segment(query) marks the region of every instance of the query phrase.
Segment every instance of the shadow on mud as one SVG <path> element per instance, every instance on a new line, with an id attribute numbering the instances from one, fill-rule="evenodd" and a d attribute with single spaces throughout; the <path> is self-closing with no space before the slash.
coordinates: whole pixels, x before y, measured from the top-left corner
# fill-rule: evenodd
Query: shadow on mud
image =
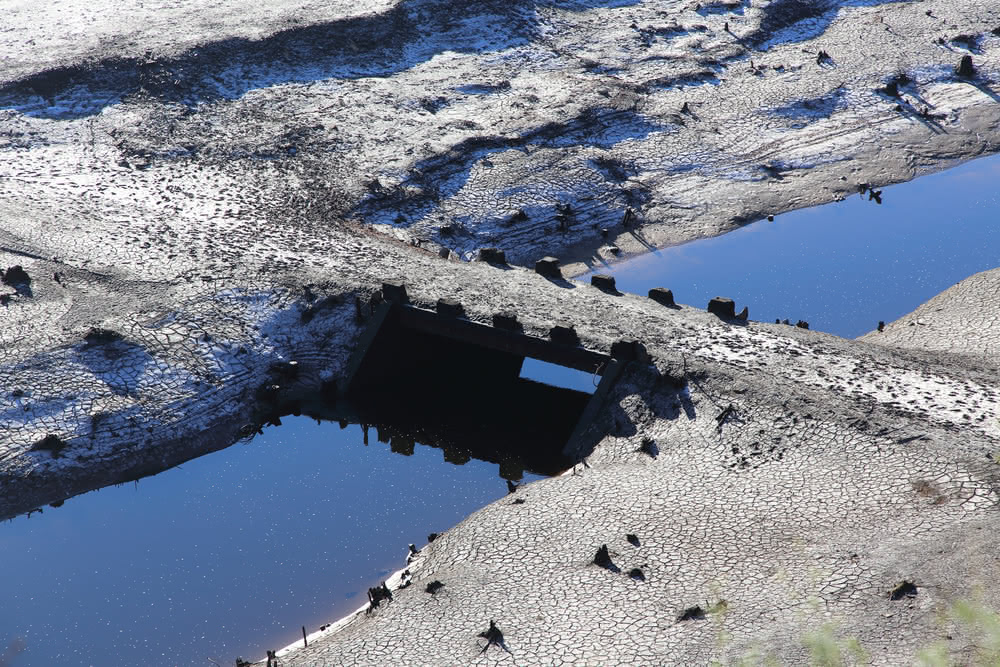
<path id="1" fill-rule="evenodd" d="M 460 2 L 429 0 L 422 2 L 401 2 L 382 12 L 283 30 L 263 39 L 231 38 L 208 43 L 168 58 L 157 58 L 150 52 L 144 57 L 111 57 L 91 63 L 50 69 L 0 87 L 0 108 L 10 108 L 35 117 L 65 119 L 88 117 L 131 95 L 142 94 L 162 101 L 194 105 L 204 102 L 237 99 L 254 89 L 282 84 L 376 76 L 389 76 L 416 66 L 443 52 L 484 53 L 526 45 L 540 36 L 538 10 L 554 3 L 540 0 Z M 631 6 L 639 0 L 581 0 L 559 4 L 561 10 L 580 11 L 601 7 Z M 74 99 L 71 94 L 77 88 L 81 94 Z"/>

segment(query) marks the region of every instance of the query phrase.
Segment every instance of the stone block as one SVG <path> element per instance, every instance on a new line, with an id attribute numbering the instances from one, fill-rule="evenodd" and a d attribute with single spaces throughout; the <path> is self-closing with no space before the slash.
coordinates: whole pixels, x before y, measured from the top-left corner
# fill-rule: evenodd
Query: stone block
<path id="1" fill-rule="evenodd" d="M 436 310 L 439 316 L 443 317 L 454 318 L 462 317 L 464 314 L 464 309 L 462 304 L 452 299 L 443 298 L 438 300 L 436 306 Z"/>
<path id="2" fill-rule="evenodd" d="M 546 256 L 536 262 L 535 267 L 535 272 L 546 277 L 553 278 L 561 278 L 562 276 L 558 259 L 550 256 Z"/>
<path id="3" fill-rule="evenodd" d="M 4 272 L 0 269 L 0 279 L 5 285 L 13 286 L 30 285 L 31 280 L 28 274 L 21 265 L 14 265 Z"/>
<path id="4" fill-rule="evenodd" d="M 976 76 L 976 72 L 971 55 L 964 55 L 961 59 L 959 64 L 955 71 L 957 75 L 966 78 L 973 78 Z"/>
<path id="5" fill-rule="evenodd" d="M 613 293 L 617 293 L 616 285 L 616 281 L 613 276 L 605 274 L 596 274 L 591 277 L 591 285 L 603 291 Z"/>
<path id="6" fill-rule="evenodd" d="M 735 305 L 733 299 L 718 296 L 710 300 L 707 310 L 712 313 L 723 319 L 735 319 Z"/>
<path id="7" fill-rule="evenodd" d="M 504 251 L 494 247 L 480 249 L 478 257 L 480 261 L 486 262 L 492 264 L 503 265 L 507 264 Z"/>
<path id="8" fill-rule="evenodd" d="M 384 300 L 400 304 L 408 304 L 409 300 L 406 289 L 405 283 L 392 281 L 382 283 L 382 295 Z"/>
<path id="9" fill-rule="evenodd" d="M 575 346 L 579 344 L 579 338 L 574 328 L 568 325 L 557 325 L 552 327 L 549 334 L 549 338 L 556 343 Z"/>
<path id="10" fill-rule="evenodd" d="M 672 307 L 676 305 L 673 297 L 672 290 L 660 287 L 652 288 L 648 293 L 648 297 L 662 305 Z"/>
<path id="11" fill-rule="evenodd" d="M 517 319 L 516 315 L 509 313 L 498 313 L 493 315 L 492 319 L 492 323 L 495 328 L 507 331 L 518 331 L 521 327 Z"/>
<path id="12" fill-rule="evenodd" d="M 641 342 L 634 340 L 620 340 L 612 345 L 610 355 L 613 359 L 621 361 L 639 361 L 644 364 L 649 362 L 649 356 L 645 347 Z"/>

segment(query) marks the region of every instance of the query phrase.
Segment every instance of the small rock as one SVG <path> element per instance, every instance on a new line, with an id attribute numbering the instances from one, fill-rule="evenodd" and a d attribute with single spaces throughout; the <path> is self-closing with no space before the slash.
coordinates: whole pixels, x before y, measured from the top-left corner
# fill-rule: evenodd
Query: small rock
<path id="1" fill-rule="evenodd" d="M 659 450 L 653 438 L 645 437 L 642 442 L 638 451 L 646 454 L 654 459 L 658 456 Z"/>
<path id="2" fill-rule="evenodd" d="M 684 610 L 678 615 L 677 620 L 678 622 L 682 622 L 694 620 L 701 620 L 705 619 L 705 612 L 699 605 L 695 605 Z"/>
<path id="3" fill-rule="evenodd" d="M 905 597 L 916 597 L 918 593 L 917 587 L 913 582 L 907 581 L 903 581 L 889 592 L 889 596 L 890 600 L 895 601 L 901 600 Z"/>
<path id="4" fill-rule="evenodd" d="M 609 569 L 615 566 L 612 561 L 606 543 L 598 549 L 593 559 L 593 563 L 601 567 Z"/>
<path id="5" fill-rule="evenodd" d="M 959 65 L 954 72 L 959 76 L 965 78 L 973 78 L 976 76 L 976 72 L 971 55 L 966 55 L 961 58 Z"/>
<path id="6" fill-rule="evenodd" d="M 20 286 L 30 286 L 31 280 L 28 274 L 21 265 L 15 265 L 9 268 L 6 272 L 0 271 L 0 279 L 4 284 L 15 287 Z"/>

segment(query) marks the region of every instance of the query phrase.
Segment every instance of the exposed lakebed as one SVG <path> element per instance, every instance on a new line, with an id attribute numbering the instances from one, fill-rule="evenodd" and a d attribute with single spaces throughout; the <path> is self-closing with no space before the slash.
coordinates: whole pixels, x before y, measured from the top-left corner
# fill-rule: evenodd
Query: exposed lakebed
<path id="1" fill-rule="evenodd" d="M 433 447 L 384 444 L 373 430 L 366 439 L 362 426 L 286 416 L 282 427 L 266 429 L 263 435 L 140 482 L 91 493 L 0 526 L 0 555 L 7 575 L 0 582 L 0 592 L 7 602 L 0 614 L 0 643 L 22 638 L 27 649 L 15 658 L 15 665 L 160 664 L 230 664 L 236 654 L 253 659 L 296 640 L 303 624 L 311 631 L 365 603 L 365 590 L 404 564 L 407 543 L 424 544 L 429 533 L 447 529 L 478 508 L 508 493 L 496 464 L 473 459 L 458 467 Z M 678 301 L 700 307 L 715 295 L 730 296 L 756 320 L 807 319 L 812 328 L 852 337 L 874 329 L 878 320 L 891 321 L 969 274 L 1000 265 L 1000 237 L 995 216 L 1000 207 L 1000 157 L 991 157 L 883 190 L 881 206 L 866 195 L 756 223 L 728 235 L 651 253 L 611 268 L 620 290 L 642 293 L 657 285 L 672 288 Z M 566 369 L 534 369 L 530 377 L 592 392 L 592 377 L 557 378 Z"/>

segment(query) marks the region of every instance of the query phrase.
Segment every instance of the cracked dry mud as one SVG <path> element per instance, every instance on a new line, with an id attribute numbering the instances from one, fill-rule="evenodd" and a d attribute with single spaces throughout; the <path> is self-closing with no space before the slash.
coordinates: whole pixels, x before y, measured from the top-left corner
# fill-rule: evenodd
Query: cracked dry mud
<path id="1" fill-rule="evenodd" d="M 283 395 L 293 398 L 340 379 L 364 323 L 355 318 L 355 298 L 367 304 L 385 280 L 403 280 L 418 305 L 455 298 L 476 321 L 510 310 L 537 336 L 559 322 L 574 325 L 585 347 L 605 351 L 618 339 L 642 340 L 654 366 L 631 365 L 594 428 L 573 474 L 533 483 L 446 531 L 410 565 L 413 583 L 369 615 L 355 616 L 281 658 L 283 665 L 375 663 L 694 664 L 758 655 L 793 664 L 809 659 L 802 637 L 828 622 L 840 637 L 857 639 L 877 664 L 905 664 L 936 639 L 963 665 L 976 657 L 976 636 L 942 615 L 954 601 L 976 599 L 998 610 L 994 549 L 1000 448 L 996 354 L 997 271 L 971 277 L 885 329 L 853 341 L 781 325 L 726 323 L 696 307 L 665 308 L 648 299 L 463 260 L 495 245 L 516 265 L 557 254 L 574 271 L 651 247 L 718 234 L 765 215 L 837 199 L 868 185 L 883 186 L 996 150 L 1000 139 L 1000 10 L 992 2 L 764 1 L 738 2 L 434 2 L 409 2 L 185 4 L 67 2 L 12 6 L 0 43 L 0 267 L 22 266 L 32 280 L 0 286 L 0 516 L 7 517 L 97 486 L 156 471 L 252 432 L 258 393 L 276 362 L 297 360 L 301 371 Z M 507 650 L 480 637 L 493 619 Z M 592 564 L 603 544 L 619 573 Z M 889 596 L 904 580 L 916 584 L 916 596 Z M 964 55 L 973 57 L 975 77 L 955 73 Z M 640 450 L 647 437 L 656 441 L 656 458 Z"/>

